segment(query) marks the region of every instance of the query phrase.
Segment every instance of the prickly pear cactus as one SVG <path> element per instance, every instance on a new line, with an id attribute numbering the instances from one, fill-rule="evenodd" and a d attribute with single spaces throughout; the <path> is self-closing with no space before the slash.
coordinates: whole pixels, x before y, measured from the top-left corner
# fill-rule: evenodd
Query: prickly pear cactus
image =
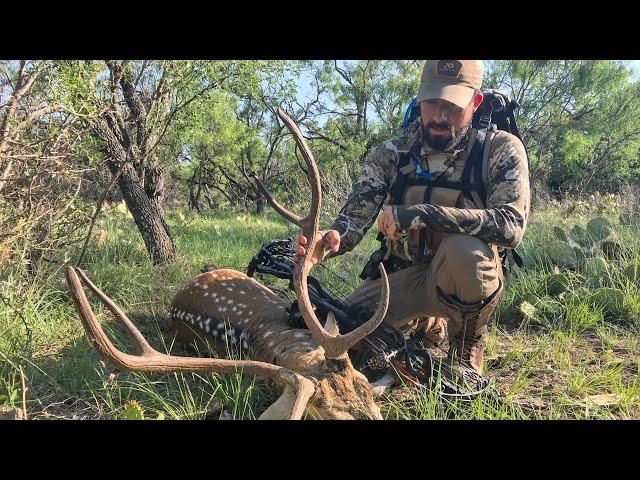
<path id="1" fill-rule="evenodd" d="M 545 283 L 545 287 L 549 295 L 556 296 L 567 291 L 569 287 L 571 282 L 569 276 L 565 274 L 561 273 L 551 274 L 546 277 L 544 283 Z"/>
<path id="2" fill-rule="evenodd" d="M 583 239 L 587 238 L 587 233 L 585 229 L 579 225 L 576 225 L 571 229 L 570 234 L 571 238 L 572 238 L 577 241 Z"/>
<path id="3" fill-rule="evenodd" d="M 600 257 L 593 257 L 585 259 L 581 267 L 582 272 L 589 278 L 601 278 L 607 276 L 608 272 L 609 266 L 606 260 Z"/>
<path id="4" fill-rule="evenodd" d="M 622 257 L 624 252 L 623 248 L 621 244 L 613 240 L 604 240 L 601 245 L 602 250 L 606 258 L 610 260 L 616 260 Z"/>
<path id="5" fill-rule="evenodd" d="M 586 259 L 586 256 L 584 252 L 584 249 L 578 245 L 572 246 L 572 247 L 576 255 L 576 259 L 577 261 L 578 267 L 581 267 Z"/>
<path id="6" fill-rule="evenodd" d="M 640 260 L 637 259 L 623 269 L 623 276 L 631 282 L 634 283 L 640 283 Z"/>
<path id="7" fill-rule="evenodd" d="M 602 308 L 605 313 L 610 315 L 614 315 L 622 311 L 624 307 L 624 294 L 621 290 L 613 288 L 601 287 L 593 291 L 590 298 L 590 302 L 595 305 Z"/>
<path id="8" fill-rule="evenodd" d="M 142 408 L 137 401 L 131 399 L 127 404 L 120 416 L 120 419 L 125 420 L 144 420 L 144 412 Z"/>
<path id="9" fill-rule="evenodd" d="M 577 268 L 577 263 L 578 265 L 576 254 L 572 247 L 567 242 L 561 241 L 553 241 L 548 247 L 546 253 L 551 262 L 559 267 L 569 268 L 573 269 Z"/>
<path id="10" fill-rule="evenodd" d="M 567 242 L 570 240 L 569 239 L 565 231 L 565 230 L 558 226 L 554 226 L 553 228 L 553 232 L 556 238 L 561 241 Z"/>
<path id="11" fill-rule="evenodd" d="M 593 241 L 598 242 L 603 240 L 611 234 L 613 230 L 610 222 L 603 217 L 598 217 L 589 221 L 586 228 L 589 235 Z"/>
<path id="12" fill-rule="evenodd" d="M 525 320 L 531 323 L 539 323 L 538 312 L 534 305 L 527 301 L 524 301 L 520 304 L 519 309 Z"/>

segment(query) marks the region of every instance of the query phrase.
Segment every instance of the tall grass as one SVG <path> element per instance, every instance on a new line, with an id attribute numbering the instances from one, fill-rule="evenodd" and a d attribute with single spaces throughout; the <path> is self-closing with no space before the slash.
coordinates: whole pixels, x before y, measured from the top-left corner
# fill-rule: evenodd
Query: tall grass
<path id="1" fill-rule="evenodd" d="M 434 393 L 405 385 L 379 401 L 385 418 L 404 419 L 460 418 L 491 419 L 560 418 L 640 418 L 640 384 L 638 380 L 640 297 L 638 285 L 622 273 L 640 259 L 640 228 L 636 225 L 616 226 L 615 238 L 625 246 L 623 258 L 607 261 L 606 285 L 620 289 L 624 296 L 624 309 L 611 313 L 589 302 L 584 283 L 577 275 L 561 299 L 545 290 L 545 279 L 553 270 L 545 256 L 545 246 L 554 239 L 552 229 L 555 224 L 569 229 L 576 224 L 584 224 L 593 214 L 566 215 L 562 206 L 535 210 L 523 244 L 519 248 L 527 267 L 513 274 L 506 301 L 501 303 L 490 325 L 485 364 L 486 370 L 506 396 L 499 402 L 484 394 L 472 401 L 444 400 Z M 133 400 L 141 407 L 146 418 L 192 419 L 213 418 L 254 419 L 276 398 L 266 381 L 237 373 L 233 375 L 160 374 L 120 373 L 113 377 L 86 340 L 68 291 L 61 266 L 47 265 L 35 279 L 5 268 L 0 283 L 0 293 L 8 303 L 0 302 L 0 406 L 22 408 L 25 383 L 27 410 L 30 418 L 120 418 Z M 98 227 L 107 231 L 102 244 L 91 243 L 83 267 L 90 278 L 123 308 L 156 349 L 178 355 L 215 355 L 210 351 L 176 343 L 167 327 L 168 307 L 174 294 L 207 264 L 244 271 L 261 244 L 272 239 L 298 235 L 298 231 L 270 211 L 264 216 L 242 213 L 220 213 L 194 217 L 177 212 L 166 215 L 179 251 L 177 262 L 159 269 L 151 266 L 138 231 L 130 218 L 114 216 L 102 219 Z M 360 284 L 359 273 L 370 253 L 378 247 L 373 230 L 354 251 L 326 263 L 333 273 L 317 267 L 313 274 L 344 296 Z M 126 337 L 111 321 L 107 312 L 93 301 L 97 316 L 119 347 L 128 348 Z M 537 316 L 529 318 L 522 314 L 522 302 L 535 300 Z M 286 287 L 286 282 L 263 277 L 264 284 Z M 608 395 L 608 404 L 597 395 Z"/>

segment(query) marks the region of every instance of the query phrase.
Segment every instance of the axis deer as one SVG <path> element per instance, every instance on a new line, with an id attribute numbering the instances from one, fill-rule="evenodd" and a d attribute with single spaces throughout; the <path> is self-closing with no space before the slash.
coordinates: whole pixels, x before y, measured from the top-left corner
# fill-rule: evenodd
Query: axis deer
<path id="1" fill-rule="evenodd" d="M 346 351 L 375 330 L 385 316 L 389 300 L 389 285 L 384 267 L 380 265 L 383 287 L 378 307 L 372 318 L 348 334 L 340 335 L 334 316 L 329 313 L 324 329 L 314 312 L 307 288 L 307 277 L 313 265 L 306 254 L 295 266 L 293 280 L 300 310 L 308 329 L 294 328 L 287 324 L 286 302 L 269 289 L 243 273 L 227 269 L 218 269 L 198 275 L 175 296 L 171 306 L 171 318 L 179 340 L 207 339 L 220 354 L 225 352 L 225 345 L 234 345 L 254 360 L 237 360 L 181 357 L 162 354 L 151 347 L 118 306 L 96 287 L 79 268 L 66 267 L 67 280 L 79 314 L 89 339 L 102 357 L 120 370 L 202 372 L 232 373 L 240 370 L 248 374 L 272 378 L 281 392 L 280 397 L 261 415 L 260 419 L 301 419 L 306 411 L 311 418 L 344 419 L 381 419 L 380 411 L 374 400 L 372 387 L 364 376 L 354 368 Z M 292 133 L 308 167 L 308 178 L 312 191 L 310 212 L 304 219 L 289 212 L 274 199 L 256 177 L 258 186 L 274 209 L 301 228 L 308 241 L 307 252 L 313 252 L 316 245 L 321 199 L 320 176 L 313 157 L 297 125 L 280 109 L 277 113 Z M 141 353 L 135 356 L 117 350 L 104 333 L 89 305 L 78 275 L 125 327 Z"/>

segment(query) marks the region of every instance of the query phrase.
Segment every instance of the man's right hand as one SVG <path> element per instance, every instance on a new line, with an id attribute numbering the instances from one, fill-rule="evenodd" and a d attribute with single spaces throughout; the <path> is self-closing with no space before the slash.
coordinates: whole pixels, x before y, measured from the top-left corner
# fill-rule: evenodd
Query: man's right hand
<path id="1" fill-rule="evenodd" d="M 340 236 L 338 230 L 328 230 L 318 232 L 316 245 L 310 260 L 313 266 L 314 265 L 324 260 L 329 253 L 338 251 L 340 244 Z M 298 236 L 298 244 L 296 247 L 296 254 L 293 259 L 294 263 L 298 263 L 300 257 L 306 254 L 307 238 L 303 235 Z"/>

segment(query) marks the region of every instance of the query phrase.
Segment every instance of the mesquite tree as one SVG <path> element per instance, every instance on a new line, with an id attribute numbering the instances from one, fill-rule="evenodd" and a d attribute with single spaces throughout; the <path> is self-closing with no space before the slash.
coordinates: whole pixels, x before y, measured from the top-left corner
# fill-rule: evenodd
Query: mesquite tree
<path id="1" fill-rule="evenodd" d="M 97 86 L 101 93 L 101 107 L 103 112 L 94 119 L 94 132 L 102 142 L 101 150 L 105 157 L 106 165 L 113 174 L 119 173 L 118 186 L 140 232 L 154 264 L 159 265 L 174 261 L 176 253 L 170 230 L 163 217 L 163 199 L 165 192 L 165 170 L 170 165 L 162 165 L 159 154 L 173 128 L 180 113 L 209 93 L 224 88 L 242 90 L 254 86 L 260 68 L 257 62 L 157 61 L 116 61 L 106 61 L 106 73 Z"/>
<path id="2" fill-rule="evenodd" d="M 37 273 L 43 260 L 61 264 L 67 255 L 69 246 L 79 240 L 89 212 L 78 200 L 87 186 L 83 175 L 93 168 L 84 152 L 82 139 L 88 137 L 69 101 L 66 81 L 68 72 L 63 62 L 39 60 L 0 61 L 0 263 L 6 261 L 27 266 L 31 274 Z"/>

